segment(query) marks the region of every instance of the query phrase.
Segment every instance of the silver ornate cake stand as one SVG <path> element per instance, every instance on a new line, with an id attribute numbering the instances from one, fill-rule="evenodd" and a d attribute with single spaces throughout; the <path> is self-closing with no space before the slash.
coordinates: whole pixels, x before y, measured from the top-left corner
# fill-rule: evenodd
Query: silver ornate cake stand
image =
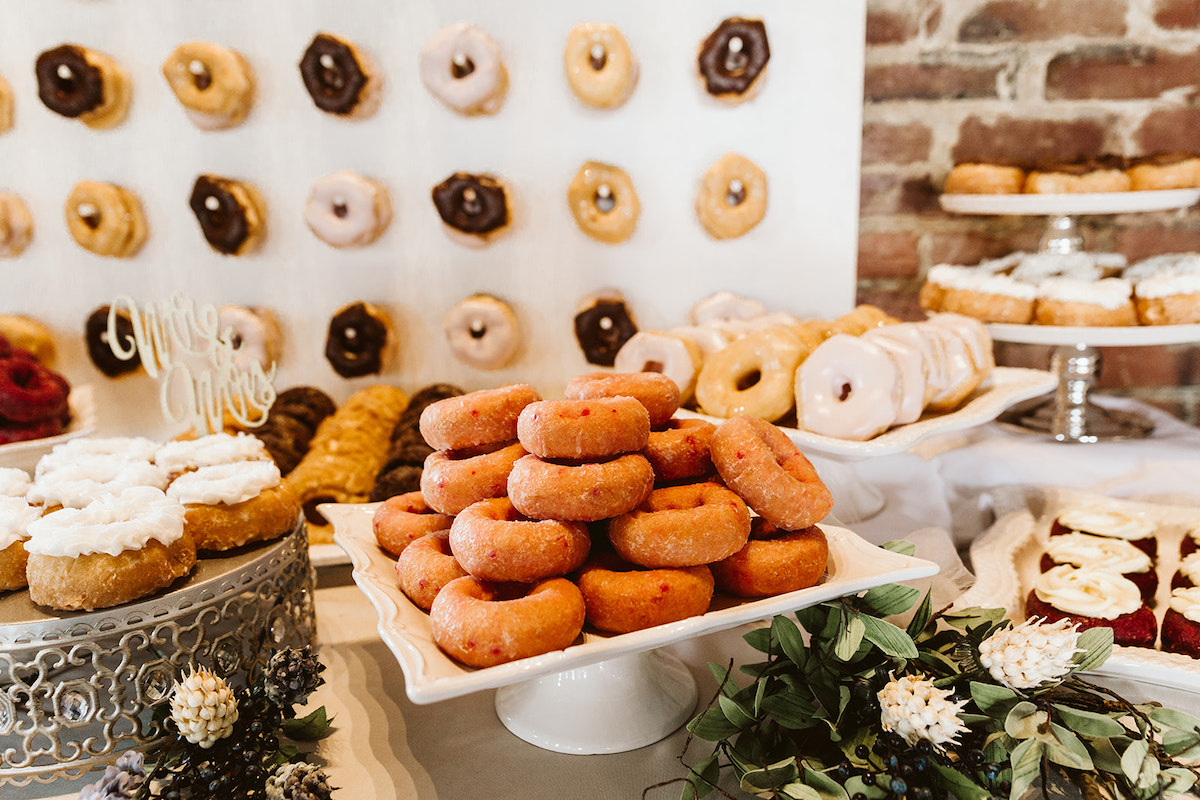
<path id="1" fill-rule="evenodd" d="M 150 750 L 165 730 L 153 714 L 155 707 L 167 702 L 175 680 L 188 665 L 206 666 L 240 687 L 281 647 L 309 645 L 315 636 L 314 579 L 304 522 L 282 540 L 242 548 L 214 558 L 200 558 L 191 574 L 167 590 L 143 601 L 93 612 L 53 612 L 33 604 L 24 590 L 0 598 L 0 785 L 22 786 L 74 778 L 114 760 L 127 749 Z"/>

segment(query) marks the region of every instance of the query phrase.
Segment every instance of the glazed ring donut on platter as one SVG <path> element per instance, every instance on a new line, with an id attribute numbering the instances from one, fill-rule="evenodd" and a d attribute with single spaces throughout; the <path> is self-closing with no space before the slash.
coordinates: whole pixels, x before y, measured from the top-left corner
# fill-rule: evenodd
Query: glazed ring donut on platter
<path id="1" fill-rule="evenodd" d="M 650 463 L 654 471 L 657 483 L 690 479 L 711 475 L 714 469 L 710 452 L 711 439 L 716 426 L 707 420 L 695 419 L 671 419 L 664 429 L 651 431 L 647 444 L 642 453 Z"/>
<path id="2" fill-rule="evenodd" d="M 927 405 L 928 411 L 943 412 L 955 409 L 976 389 L 982 380 L 983 373 L 976 365 L 966 339 L 949 328 L 918 323 L 925 336 L 932 340 L 935 357 L 941 360 L 942 369 L 938 373 L 941 379 Z"/>
<path id="3" fill-rule="evenodd" d="M 309 229 L 320 239 L 333 247 L 344 248 L 365 246 L 376 240 L 390 223 L 392 211 L 388 190 L 380 183 L 348 170 L 342 170 L 320 178 L 313 185 L 305 206 L 304 216 Z"/>
<path id="4" fill-rule="evenodd" d="M 26 351 L 45 367 L 53 368 L 57 353 L 53 332 L 44 324 L 38 320 L 28 316 L 16 314 L 0 314 L 0 336 L 7 340 L 12 348 Z M 0 344 L 0 357 L 4 357 L 4 347 Z"/>
<path id="5" fill-rule="evenodd" d="M 420 477 L 420 492 L 429 506 L 442 514 L 456 515 L 477 501 L 505 496 L 508 491 L 508 480 L 516 462 L 527 453 L 519 442 L 490 451 L 469 455 L 454 457 L 459 451 L 435 451 L 426 458 Z"/>
<path id="6" fill-rule="evenodd" d="M 379 546 L 391 556 L 398 557 L 413 542 L 431 533 L 449 529 L 453 517 L 433 511 L 419 491 L 411 491 L 387 499 L 378 507 L 372 517 L 372 528 Z"/>
<path id="7" fill-rule="evenodd" d="M 637 507 L 654 488 L 654 472 L 648 461 L 641 454 L 631 453 L 606 461 L 581 463 L 574 465 L 547 461 L 533 455 L 524 456 L 515 463 L 509 477 L 507 491 L 512 504 L 525 516 L 535 519 L 556 519 L 586 522 L 593 522 L 623 514 Z"/>
<path id="8" fill-rule="evenodd" d="M 466 571 L 476 578 L 492 581 L 530 583 L 550 577 L 564 575 L 577 569 L 585 560 L 590 549 L 590 539 L 586 525 L 576 522 L 554 519 L 534 520 L 523 516 L 508 498 L 499 497 L 476 502 L 456 516 L 449 532 L 449 543 L 454 556 Z"/>
<path id="9" fill-rule="evenodd" d="M 928 377 L 929 372 L 924 353 L 916 347 L 899 339 L 879 335 L 871 331 L 863 334 L 863 339 L 882 348 L 891 358 L 897 369 L 897 413 L 894 424 L 899 425 L 907 424 L 917 421 L 921 416 L 932 394 L 930 383 Z"/>
<path id="10" fill-rule="evenodd" d="M 568 205 L 575 220 L 581 230 L 590 237 L 599 241 L 614 244 L 627 240 L 634 233 L 640 213 L 640 202 L 631 180 L 626 172 L 618 167 L 589 160 L 579 170 L 569 184 L 567 195 Z"/>
<path id="11" fill-rule="evenodd" d="M 235 126 L 243 121 L 253 104 L 255 92 L 255 78 L 252 68 L 242 55 L 236 51 L 210 42 L 195 41 L 181 44 L 172 51 L 162 65 L 162 73 L 191 121 L 198 127 L 205 130 L 218 130 Z"/>
<path id="12" fill-rule="evenodd" d="M 517 421 L 522 408 L 541 399 L 537 391 L 525 384 L 513 384 L 493 389 L 487 389 L 442 399 L 430 404 L 421 412 L 419 423 L 421 434 L 430 446 L 439 450 L 463 450 L 492 444 L 507 443 L 517 439 Z"/>
<path id="13" fill-rule="evenodd" d="M 126 116 L 132 93 L 132 85 L 127 74 L 119 64 L 107 55 L 76 45 L 64 44 L 43 52 L 37 57 L 35 67 L 39 98 L 48 109 L 65 117 L 78 119 L 91 128 L 106 129 L 120 124 Z"/>
<path id="14" fill-rule="evenodd" d="M 584 599 L 587 623 L 601 631 L 620 634 L 657 626 L 704 614 L 708 609 L 714 590 L 713 576 L 708 566 L 702 565 L 680 568 L 647 569 L 622 561 L 613 555 L 605 553 L 592 557 L 578 573 L 576 580 Z"/>
<path id="15" fill-rule="evenodd" d="M 31 242 L 34 230 L 34 221 L 24 201 L 15 195 L 0 192 L 0 257 L 14 257 L 21 254 Z"/>
<path id="16" fill-rule="evenodd" d="M 488 667 L 563 649 L 571 645 L 581 633 L 585 618 L 584 600 L 577 586 L 564 578 L 554 578 L 529 586 L 489 584 L 469 576 L 453 580 L 439 592 L 430 609 L 430 624 L 435 643 L 455 660 L 472 667 Z"/>
<path id="17" fill-rule="evenodd" d="M 461 114 L 491 114 L 497 112 L 502 105 L 507 88 L 507 73 L 498 44 L 478 27 L 466 22 L 456 22 L 438 31 L 422 48 L 420 56 L 420 74 L 423 83 L 434 97 L 449 108 Z"/>
<path id="18" fill-rule="evenodd" d="M 827 569 L 828 544 L 823 531 L 817 525 L 806 529 L 782 533 L 772 538 L 751 538 L 738 553 L 710 565 L 716 584 L 723 592 L 740 597 L 762 597 L 776 595 L 807 588 L 816 584 Z"/>
<path id="19" fill-rule="evenodd" d="M 140 357 L 135 354 L 133 358 L 125 359 L 118 357 L 112 348 L 109 339 L 111 307 L 107 305 L 96 308 L 85 321 L 85 341 L 88 354 L 94 366 L 108 378 L 117 378 L 137 371 L 141 366 Z M 115 334 L 121 342 L 130 342 L 134 337 L 133 323 L 127 312 L 120 310 L 111 321 Z"/>
<path id="20" fill-rule="evenodd" d="M 266 217 L 265 204 L 257 189 L 248 183 L 212 175 L 200 175 L 195 181 L 189 201 L 189 205 L 196 217 L 205 239 L 213 249 L 224 255 L 243 255 L 257 248 L 265 235 Z"/>
<path id="21" fill-rule="evenodd" d="M 449 542 L 449 528 L 431 532 L 416 539 L 399 554 L 395 567 L 399 588 L 416 606 L 428 611 L 440 590 L 451 581 L 468 575 L 452 554 Z"/>
<path id="22" fill-rule="evenodd" d="M 639 331 L 620 291 L 606 290 L 589 296 L 580 301 L 573 322 L 576 339 L 588 363 L 608 367 L 614 366 L 616 355 L 628 340 Z"/>
<path id="23" fill-rule="evenodd" d="M 1032 170 L 1027 174 L 1023 189 L 1027 193 L 1057 194 L 1062 193 L 1099 193 L 1128 191 L 1131 187 L 1131 180 L 1124 170 L 1125 162 L 1123 158 L 1114 155 L 1095 158 L 1083 162 L 1049 165 Z"/>
<path id="24" fill-rule="evenodd" d="M 751 98 L 761 87 L 765 79 L 765 72 L 770 56 L 769 46 L 765 25 L 761 20 L 733 17 L 722 21 L 701 45 L 698 57 L 698 68 L 707 92 L 722 101 L 736 104 Z"/>
<path id="25" fill-rule="evenodd" d="M 657 429 L 668 423 L 680 406 L 680 392 L 676 382 L 667 375 L 652 371 L 618 371 L 617 373 L 595 372 L 577 375 L 569 379 L 564 389 L 564 398 L 570 400 L 581 400 L 605 397 L 629 396 L 639 400 L 646 409 L 649 415 L 651 429 Z"/>
<path id="26" fill-rule="evenodd" d="M 696 213 L 703 227 L 715 239 L 735 238 L 746 234 L 762 220 L 767 208 L 767 181 L 765 173 L 749 159 L 736 153 L 729 153 L 723 156 L 706 171 L 695 201 Z"/>
<path id="27" fill-rule="evenodd" d="M 613 366 L 619 373 L 632 374 L 660 374 L 674 385 L 678 400 L 675 407 L 691 399 L 703 360 L 701 349 L 695 342 L 675 334 L 652 331 L 637 331 L 617 352 Z M 663 416 L 652 411 L 652 427 L 659 427 L 670 415 Z"/>
<path id="28" fill-rule="evenodd" d="M 97 255 L 123 258 L 135 255 L 147 238 L 148 230 L 140 201 L 134 193 L 113 184 L 81 180 L 73 189 L 65 202 L 65 215 L 68 229 L 73 239 L 81 246 Z"/>
<path id="29" fill-rule="evenodd" d="M 693 325 L 701 325 L 716 320 L 750 320 L 765 315 L 767 311 L 765 306 L 759 301 L 744 297 L 727 290 L 720 290 L 696 303 L 689 312 Z"/>
<path id="30" fill-rule="evenodd" d="M 14 109 L 13 94 L 10 86 L 4 78 L 0 75 L 0 134 L 12 129 L 14 117 Z"/>
<path id="31" fill-rule="evenodd" d="M 800 530 L 816 524 L 827 516 L 832 508 L 831 494 L 809 461 L 786 434 L 770 423 L 750 416 L 739 416 L 718 425 L 711 442 L 711 453 L 714 464 L 722 480 L 757 513 L 782 530 Z"/>
<path id="32" fill-rule="evenodd" d="M 899 415 L 899 370 L 894 360 L 883 347 L 868 339 L 837 333 L 825 341 L 808 356 L 795 372 L 794 387 L 798 424 L 802 429 L 833 438 L 860 441 L 870 439 L 894 425 Z"/>
<path id="33" fill-rule="evenodd" d="M 251 542 L 268 541 L 284 535 L 295 527 L 301 514 L 301 504 L 295 493 L 281 483 L 281 475 L 277 466 L 271 461 L 245 461 L 202 467 L 175 478 L 167 488 L 167 495 L 181 502 L 186 510 L 186 529 L 200 551 L 225 551 Z"/>
<path id="34" fill-rule="evenodd" d="M 1025 170 L 1019 167 L 984 163 L 962 163 L 954 166 L 947 175 L 942 191 L 947 194 L 1017 194 L 1022 193 L 1026 176 Z"/>
<path id="35" fill-rule="evenodd" d="M 636 509 L 608 521 L 608 535 L 614 549 L 624 560 L 646 567 L 684 567 L 713 563 L 734 554 L 745 545 L 750 533 L 750 514 L 745 502 L 733 491 L 716 483 L 706 482 L 654 489 Z"/>
<path id="36" fill-rule="evenodd" d="M 511 218 L 511 208 L 508 198 L 509 192 L 504 182 L 491 175 L 457 172 L 433 188 L 431 194 L 433 202 L 448 234 L 453 240 L 470 247 L 482 247 L 501 235 L 508 229 Z"/>
<path id="37" fill-rule="evenodd" d="M 1169 153 L 1136 158 L 1126 171 L 1130 179 L 1132 191 L 1168 190 L 1200 187 L 1200 157 L 1178 153 Z"/>
<path id="38" fill-rule="evenodd" d="M 265 371 L 280 358 L 282 334 L 277 318 L 269 309 L 230 305 L 220 307 L 218 314 L 219 326 L 222 333 L 229 331 L 229 339 L 234 348 L 234 362 L 242 369 L 247 369 L 250 360 L 257 361 Z"/>
<path id="39" fill-rule="evenodd" d="M 553 459 L 599 459 L 639 451 L 645 446 L 650 429 L 649 414 L 646 407 L 635 397 L 620 396 L 573 400 L 546 400 L 530 403 L 520 413 L 517 426 L 517 436 L 527 451 L 542 458 Z"/>
<path id="40" fill-rule="evenodd" d="M 736 340 L 704 362 L 697 379 L 696 399 L 702 412 L 721 417 L 729 417 L 744 414 L 775 421 L 787 414 L 794 406 L 794 381 L 797 367 L 810 358 L 809 348 L 787 329 L 774 328 L 758 331 Z"/>
<path id="41" fill-rule="evenodd" d="M 899 320 L 877 307 L 869 304 L 860 304 L 852 311 L 835 319 L 829 323 L 828 329 L 823 338 L 827 338 L 838 333 L 858 336 L 871 329 L 899 322 Z"/>
<path id="42" fill-rule="evenodd" d="M 327 360 L 338 375 L 345 378 L 352 378 L 378 374 L 383 370 L 396 346 L 394 330 L 390 319 L 384 310 L 370 303 L 360 301 L 341 307 L 330 319 L 324 351 Z"/>
<path id="43" fill-rule="evenodd" d="M 304 85 L 314 103 L 320 110 L 343 117 L 363 118 L 372 114 L 379 105 L 382 81 L 369 58 L 352 43 L 327 33 L 318 33 L 306 49 L 299 66 Z"/>
<path id="44" fill-rule="evenodd" d="M 637 82 L 638 68 L 630 47 L 619 29 L 612 25 L 603 23 L 584 22 L 572 29 L 568 35 L 563 56 L 564 69 L 570 89 L 580 101 L 593 108 L 610 109 L 623 105 L 632 93 Z"/>
<path id="45" fill-rule="evenodd" d="M 516 315 L 508 304 L 490 295 L 478 294 L 462 300 L 449 311 L 443 321 L 443 329 L 452 353 L 458 360 L 478 369 L 487 370 L 497 370 L 507 366 L 518 351 L 521 341 L 519 325 Z"/>

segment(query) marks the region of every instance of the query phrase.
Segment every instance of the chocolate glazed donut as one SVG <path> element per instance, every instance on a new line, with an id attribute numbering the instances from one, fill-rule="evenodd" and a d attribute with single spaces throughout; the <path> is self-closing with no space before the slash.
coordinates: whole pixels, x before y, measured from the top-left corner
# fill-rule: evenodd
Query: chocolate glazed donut
<path id="1" fill-rule="evenodd" d="M 338 311 L 330 320 L 325 349 L 325 356 L 334 370 L 341 376 L 347 378 L 376 374 L 382 371 L 384 355 L 390 333 L 387 324 L 371 312 L 363 302 L 357 302 Z"/>
<path id="2" fill-rule="evenodd" d="M 698 66 L 707 91 L 714 96 L 741 96 L 747 92 L 766 66 L 770 56 L 765 26 L 761 20 L 733 17 L 723 21 L 703 42 L 698 58 Z"/>
<path id="3" fill-rule="evenodd" d="M 509 222 L 509 211 L 505 190 L 499 182 L 489 176 L 464 173 L 456 173 L 432 189 L 432 198 L 442 220 L 452 228 L 466 234 L 483 235 L 498 230 Z"/>
<path id="4" fill-rule="evenodd" d="M 111 348 L 108 339 L 108 321 L 111 307 L 106 305 L 98 308 L 91 313 L 85 324 L 85 339 L 88 353 L 94 365 L 107 377 L 114 378 L 136 371 L 141 365 L 140 358 L 136 357 L 125 360 L 120 359 Z M 116 325 L 119 340 L 126 341 L 134 335 L 133 324 L 128 314 L 121 312 L 117 316 Z"/>
<path id="5" fill-rule="evenodd" d="M 587 361 L 600 366 L 613 366 L 618 351 L 638 330 L 624 302 L 613 299 L 601 299 L 579 312 L 574 319 L 575 335 Z"/>
<path id="6" fill-rule="evenodd" d="M 360 96 L 368 82 L 368 76 L 360 64 L 351 46 L 327 34 L 318 34 L 312 41 L 302 57 L 300 69 L 305 86 L 317 107 L 326 112 L 344 115 L 350 114 L 360 102 Z"/>
<path id="7" fill-rule="evenodd" d="M 102 105 L 104 98 L 104 80 L 100 69 L 87 62 L 83 49 L 73 45 L 62 45 L 40 54 L 36 60 L 35 68 L 39 97 L 49 109 L 65 117 L 75 118 Z"/>
<path id="8" fill-rule="evenodd" d="M 205 238 L 214 249 L 226 255 L 236 254 L 243 246 L 252 233 L 244 206 L 231 190 L 230 182 L 209 175 L 201 175 L 196 179 L 189 203 L 198 220 Z"/>

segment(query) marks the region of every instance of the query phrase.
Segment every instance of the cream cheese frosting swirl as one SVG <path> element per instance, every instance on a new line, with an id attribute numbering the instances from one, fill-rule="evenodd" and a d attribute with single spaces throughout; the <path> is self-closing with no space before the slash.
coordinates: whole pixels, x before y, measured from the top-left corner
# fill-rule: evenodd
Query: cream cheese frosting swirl
<path id="1" fill-rule="evenodd" d="M 0 468 L 0 496 L 9 497 L 24 497 L 31 486 L 30 476 L 23 470 L 16 468 Z"/>
<path id="2" fill-rule="evenodd" d="M 280 485 L 281 475 L 278 467 L 271 461 L 244 461 L 234 463 L 205 466 L 184 474 L 174 480 L 166 491 L 168 495 L 185 504 L 214 505 L 222 504 L 233 505 L 254 498 L 264 490 Z"/>
<path id="3" fill-rule="evenodd" d="M 40 518 L 42 509 L 28 504 L 23 497 L 0 496 L 0 550 L 5 549 L 16 542 L 28 538 L 27 528 L 30 523 Z"/>
<path id="4" fill-rule="evenodd" d="M 80 509 L 64 508 L 30 522 L 28 526 L 29 539 L 24 548 L 31 554 L 59 557 L 72 557 L 100 553 L 116 556 L 125 551 L 142 549 L 152 538 L 169 547 L 183 535 L 185 510 L 179 502 L 167 497 L 161 489 L 148 486 L 135 486 L 114 495 L 105 495 Z"/>
<path id="5" fill-rule="evenodd" d="M 1090 507 L 1064 510 L 1056 517 L 1059 524 L 1074 531 L 1084 532 L 1096 535 L 1113 537 L 1133 541 L 1153 536 L 1155 529 L 1153 523 L 1146 519 L 1114 508 Z"/>
<path id="6" fill-rule="evenodd" d="M 1137 610 L 1142 604 L 1140 591 L 1136 584 L 1116 573 L 1093 568 L 1077 568 L 1067 565 L 1059 565 L 1040 575 L 1035 581 L 1034 592 L 1039 599 L 1066 614 L 1111 620 Z"/>
<path id="7" fill-rule="evenodd" d="M 114 456 L 125 460 L 151 462 L 159 446 L 159 442 L 143 437 L 109 437 L 107 438 L 79 438 L 56 446 L 46 455 L 41 458 L 35 468 L 35 478 L 73 463 L 82 456 Z"/>
<path id="8" fill-rule="evenodd" d="M 1193 552 L 1182 559 L 1179 568 L 1180 573 L 1194 584 L 1200 587 L 1200 552 Z"/>
<path id="9" fill-rule="evenodd" d="M 1152 566 L 1152 561 L 1148 554 L 1124 540 L 1082 533 L 1071 533 L 1049 537 L 1045 551 L 1055 563 L 1109 570 L 1119 574 L 1148 572 Z"/>
<path id="10" fill-rule="evenodd" d="M 270 459 L 264 444 L 255 436 L 240 432 L 235 435 L 224 433 L 217 433 L 193 439 L 167 442 L 158 448 L 154 460 L 156 464 L 171 473 L 179 473 L 194 468 L 247 461 L 264 461 Z"/>
<path id="11" fill-rule="evenodd" d="M 27 495 L 29 502 L 50 507 L 59 505 L 71 508 L 82 508 L 105 494 L 119 494 L 125 489 L 137 486 L 148 486 L 165 490 L 169 478 L 165 470 L 146 461 L 129 460 L 119 455 L 82 455 L 71 462 L 37 477 Z"/>
<path id="12" fill-rule="evenodd" d="M 1191 622 L 1200 622 L 1200 586 L 1173 589 L 1171 595 L 1169 603 L 1171 609 L 1181 614 Z"/>

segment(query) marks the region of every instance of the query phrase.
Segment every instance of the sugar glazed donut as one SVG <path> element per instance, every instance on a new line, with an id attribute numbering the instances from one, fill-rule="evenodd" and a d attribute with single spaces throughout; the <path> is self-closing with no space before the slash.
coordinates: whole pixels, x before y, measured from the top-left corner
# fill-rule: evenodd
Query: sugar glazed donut
<path id="1" fill-rule="evenodd" d="M 750 514 L 745 502 L 735 492 L 716 483 L 698 483 L 654 489 L 637 509 L 608 521 L 608 534 L 614 549 L 624 560 L 647 567 L 684 567 L 712 563 L 734 554 L 745 545 L 750 533 Z"/>
<path id="2" fill-rule="evenodd" d="M 162 73 L 193 124 L 204 130 L 216 130 L 230 128 L 242 122 L 253 104 L 255 93 L 255 76 L 248 62 L 237 51 L 208 42 L 195 41 L 181 44 L 172 51 L 162 65 Z"/>
<path id="3" fill-rule="evenodd" d="M 122 258 L 134 256 L 144 243 L 149 233 L 140 201 L 133 192 L 112 184 L 81 180 L 73 189 L 66 201 L 64 209 L 68 229 L 73 239 L 81 246 L 98 255 Z"/>
<path id="4" fill-rule="evenodd" d="M 434 97 L 449 108 L 461 114 L 491 114 L 498 111 L 503 102 L 507 87 L 507 73 L 498 44 L 478 27 L 465 22 L 456 22 L 438 31 L 423 47 L 420 56 L 420 74 L 423 83 Z"/>
<path id="5" fill-rule="evenodd" d="M 434 511 L 428 504 L 420 491 L 412 491 L 389 498 L 381 503 L 372 516 L 372 528 L 379 546 L 391 556 L 398 557 L 414 541 L 437 531 L 448 530 L 452 521 L 452 517 Z"/>
<path id="6" fill-rule="evenodd" d="M 420 477 L 420 491 L 430 507 L 443 514 L 454 515 L 480 500 L 506 496 L 508 489 L 508 480 L 516 462 L 527 454 L 519 442 L 510 445 L 480 452 L 473 451 L 436 451 L 427 456 Z"/>
<path id="7" fill-rule="evenodd" d="M 257 189 L 248 183 L 212 175 L 200 175 L 196 180 L 188 203 L 198 221 L 204 238 L 213 249 L 224 255 L 243 255 L 257 249 L 265 234 L 266 217 L 265 204 Z"/>
<path id="8" fill-rule="evenodd" d="M 553 519 L 533 520 L 522 515 L 508 498 L 498 497 L 477 502 L 457 515 L 450 529 L 449 542 L 454 556 L 468 573 L 483 580 L 527 583 L 572 572 L 584 562 L 590 549 L 590 539 L 586 526 L 578 522 Z"/>
<path id="9" fill-rule="evenodd" d="M 558 463 L 530 455 L 524 456 L 515 463 L 509 477 L 507 490 L 509 499 L 519 511 L 530 518 L 593 522 L 623 514 L 635 508 L 644 501 L 654 486 L 654 472 L 648 461 L 641 454 L 629 453 L 609 460 L 574 464 Z"/>
<path id="10" fill-rule="evenodd" d="M 635 230 L 640 213 L 640 203 L 631 180 L 626 172 L 618 167 L 589 160 L 582 166 L 568 186 L 567 200 L 570 210 L 579 228 L 587 235 L 599 241 L 614 244 L 627 240 Z"/>
<path id="11" fill-rule="evenodd" d="M 899 414 L 900 396 L 897 390 L 899 375 L 897 364 L 883 347 L 867 339 L 838 333 L 824 342 L 796 369 L 794 385 L 798 424 L 805 430 L 835 438 L 862 441 L 872 438 L 895 424 Z"/>
<path id="12" fill-rule="evenodd" d="M 489 370 L 501 369 L 509 364 L 519 348 L 521 342 L 518 320 L 511 307 L 499 299 L 488 295 L 478 294 L 459 302 L 447 314 L 443 322 L 443 330 L 452 353 L 458 360 L 478 369 Z"/>
<path id="13" fill-rule="evenodd" d="M 811 464 L 786 434 L 767 421 L 747 416 L 740 416 L 722 422 L 714 433 L 711 444 L 711 453 L 714 465 L 723 481 L 744 500 L 755 512 L 782 530 L 802 530 L 816 524 L 832 510 L 832 496 Z"/>
<path id="14" fill-rule="evenodd" d="M 698 57 L 698 68 L 707 92 L 718 99 L 735 104 L 749 99 L 762 87 L 770 54 L 765 25 L 761 20 L 734 17 L 723 20 L 701 45 Z"/>
<path id="15" fill-rule="evenodd" d="M 21 254 L 31 242 L 34 230 L 34 221 L 24 201 L 18 196 L 6 193 L 0 193 L 0 257 L 14 257 Z"/>
<path id="16" fill-rule="evenodd" d="M 372 304 L 360 301 L 341 307 L 330 319 L 325 347 L 326 359 L 337 374 L 345 378 L 352 378 L 380 374 L 395 348 L 395 337 L 390 319 L 384 310 Z"/>
<path id="17" fill-rule="evenodd" d="M 434 640 L 441 649 L 457 661 L 472 667 L 487 667 L 566 648 L 574 642 L 582 630 L 585 618 L 584 600 L 577 586 L 564 578 L 553 578 L 528 587 L 516 585 L 499 585 L 481 581 L 473 577 L 464 577 L 450 582 L 437 595 L 430 610 L 430 623 Z"/>
<path id="18" fill-rule="evenodd" d="M 501 235 L 507 230 L 511 217 L 511 212 L 507 188 L 502 181 L 491 175 L 457 172 L 433 188 L 431 193 L 433 202 L 448 234 L 455 241 L 470 247 L 482 247 Z"/>
<path id="19" fill-rule="evenodd" d="M 671 419 L 662 430 L 652 430 L 642 453 L 651 464 L 657 483 L 697 478 L 710 475 L 714 469 L 710 452 L 711 437 L 716 427 L 713 423 L 699 419 Z"/>
<path id="20" fill-rule="evenodd" d="M 417 606 L 428 611 L 440 590 L 451 581 L 469 575 L 454 558 L 449 543 L 449 529 L 443 529 L 432 532 L 416 539 L 400 553 L 395 566 L 399 588 Z"/>
<path id="21" fill-rule="evenodd" d="M 695 201 L 696 213 L 703 227 L 715 239 L 735 238 L 746 234 L 762 220 L 767 208 L 767 180 L 764 172 L 749 159 L 736 153 L 729 153 L 723 156 L 706 171 Z"/>
<path id="22" fill-rule="evenodd" d="M 348 170 L 342 170 L 323 177 L 314 183 L 305 206 L 304 215 L 308 227 L 317 237 L 331 246 L 341 248 L 360 247 L 374 242 L 390 223 L 392 211 L 387 189 L 380 183 Z"/>
<path id="23" fill-rule="evenodd" d="M 517 430 L 518 438 L 528 451 L 542 458 L 561 459 L 597 459 L 640 450 L 645 446 L 650 428 L 649 414 L 645 406 L 635 398 L 619 396 L 576 400 L 545 400 L 529 404 L 519 414 Z"/>
<path id="24" fill-rule="evenodd" d="M 379 103 L 382 82 L 368 57 L 352 43 L 327 33 L 318 33 L 306 49 L 299 64 L 302 80 L 315 105 L 321 110 L 338 116 L 359 118 L 368 116 L 375 111 Z"/>
<path id="25" fill-rule="evenodd" d="M 741 337 L 705 361 L 697 378 L 696 399 L 701 410 L 714 416 L 727 417 L 745 414 L 773 421 L 787 414 L 793 406 L 796 368 L 809 356 L 810 349 L 796 336 L 783 328 L 769 328 Z"/>
<path id="26" fill-rule="evenodd" d="M 526 384 L 513 384 L 502 387 L 482 390 L 439 400 L 427 406 L 421 413 L 419 423 L 421 434 L 429 445 L 439 450 L 462 450 L 490 444 L 511 442 L 517 438 L 518 417 L 525 406 L 541 399 L 536 390 Z"/>
<path id="27" fill-rule="evenodd" d="M 133 88 L 123 67 L 107 55 L 74 44 L 64 44 L 43 52 L 37 57 L 35 65 L 39 98 L 48 109 L 61 116 L 78 119 L 90 128 L 103 129 L 114 127 L 122 122 L 127 114 Z"/>
<path id="28" fill-rule="evenodd" d="M 637 331 L 618 351 L 613 364 L 618 373 L 660 373 L 674 383 L 678 392 L 680 404 L 687 402 L 693 395 L 697 378 L 703 362 L 703 354 L 700 346 L 692 340 L 669 332 Z"/>
<path id="29" fill-rule="evenodd" d="M 762 597 L 776 595 L 807 588 L 816 584 L 825 572 L 828 558 L 828 544 L 823 531 L 817 525 L 806 529 L 781 533 L 771 538 L 751 538 L 741 550 L 729 557 L 710 565 L 716 584 L 723 592 L 740 597 Z"/>
<path id="30" fill-rule="evenodd" d="M 638 69 L 630 47 L 619 29 L 611 24 L 586 22 L 575 26 L 568 35 L 563 56 L 563 63 L 569 87 L 580 101 L 593 108 L 610 109 L 623 105 L 632 93 L 637 81 Z"/>
<path id="31" fill-rule="evenodd" d="M 596 629 L 610 633 L 626 633 L 665 624 L 700 615 L 707 611 L 714 591 L 713 575 L 708 567 L 703 565 L 679 568 L 645 569 L 623 561 L 610 554 L 602 554 L 590 560 L 578 573 L 577 582 L 584 599 L 587 623 Z"/>
<path id="32" fill-rule="evenodd" d="M 632 397 L 641 402 L 648 412 L 651 429 L 657 429 L 667 424 L 680 406 L 680 392 L 676 383 L 667 376 L 657 372 L 640 372 L 594 372 L 577 375 L 569 379 L 564 389 L 564 398 L 570 400 L 580 400 L 607 397 Z"/>
<path id="33" fill-rule="evenodd" d="M 614 365 L 616 355 L 623 346 L 639 330 L 621 294 L 617 291 L 609 290 L 590 295 L 579 302 L 574 320 L 574 330 L 577 341 L 588 363 L 610 367 Z"/>

